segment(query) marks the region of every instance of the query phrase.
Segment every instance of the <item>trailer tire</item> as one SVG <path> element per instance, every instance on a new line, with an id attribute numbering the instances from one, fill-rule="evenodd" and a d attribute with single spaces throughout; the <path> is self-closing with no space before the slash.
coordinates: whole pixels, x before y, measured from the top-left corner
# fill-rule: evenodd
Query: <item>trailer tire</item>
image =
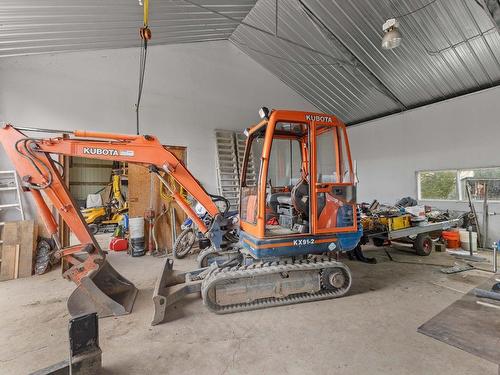
<path id="1" fill-rule="evenodd" d="M 422 256 L 427 256 L 431 254 L 433 246 L 433 242 L 431 238 L 428 234 L 418 234 L 415 240 L 414 245 L 416 252 L 417 255 Z"/>

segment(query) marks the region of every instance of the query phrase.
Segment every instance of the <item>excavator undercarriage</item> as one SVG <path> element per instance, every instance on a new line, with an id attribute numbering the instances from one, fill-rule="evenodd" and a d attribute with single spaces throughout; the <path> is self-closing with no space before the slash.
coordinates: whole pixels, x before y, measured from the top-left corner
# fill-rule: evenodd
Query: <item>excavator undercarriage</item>
<path id="1" fill-rule="evenodd" d="M 161 277 L 157 282 L 154 292 L 153 300 L 155 308 L 151 325 L 159 324 L 167 319 L 167 307 L 174 304 L 187 295 L 200 292 L 205 306 L 211 311 L 220 314 L 224 314 L 265 308 L 341 297 L 349 291 L 352 279 L 350 270 L 347 266 L 328 257 L 317 256 L 299 260 L 287 259 L 265 262 L 261 261 L 246 265 L 224 266 L 217 266 L 215 262 L 209 267 L 190 272 L 179 273 L 173 270 L 173 260 L 166 259 Z"/>

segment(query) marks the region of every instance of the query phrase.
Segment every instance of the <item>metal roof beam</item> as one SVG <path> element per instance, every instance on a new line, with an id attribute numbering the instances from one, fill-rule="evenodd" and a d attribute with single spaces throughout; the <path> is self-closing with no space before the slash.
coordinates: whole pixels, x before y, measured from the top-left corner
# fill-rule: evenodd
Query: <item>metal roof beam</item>
<path id="1" fill-rule="evenodd" d="M 374 85 L 377 90 L 391 98 L 402 110 L 407 110 L 407 106 L 388 88 L 376 74 L 372 71 L 359 59 L 356 56 L 333 32 L 302 0 L 298 0 L 300 7 L 311 21 L 321 33 L 327 32 L 326 39 L 332 43 L 334 47 L 340 50 L 344 55 L 348 56 L 350 63 L 363 73 Z"/>

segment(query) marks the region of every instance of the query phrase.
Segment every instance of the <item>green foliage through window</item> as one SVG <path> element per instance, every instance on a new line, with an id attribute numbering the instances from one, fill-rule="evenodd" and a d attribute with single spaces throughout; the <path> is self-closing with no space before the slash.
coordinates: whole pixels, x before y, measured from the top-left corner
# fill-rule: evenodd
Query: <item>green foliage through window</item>
<path id="1" fill-rule="evenodd" d="M 434 171 L 432 172 L 420 172 L 420 199 L 431 199 L 454 200 L 458 200 L 457 187 L 457 175 L 456 171 Z"/>
<path id="2" fill-rule="evenodd" d="M 489 200 L 500 200 L 500 167 L 490 167 L 488 168 L 481 168 L 453 170 L 425 171 L 418 172 L 417 176 L 419 184 L 419 199 L 426 200 L 458 200 L 467 201 L 466 180 L 470 185 L 472 200 L 483 200 L 485 188 L 487 183 L 488 195 Z"/>

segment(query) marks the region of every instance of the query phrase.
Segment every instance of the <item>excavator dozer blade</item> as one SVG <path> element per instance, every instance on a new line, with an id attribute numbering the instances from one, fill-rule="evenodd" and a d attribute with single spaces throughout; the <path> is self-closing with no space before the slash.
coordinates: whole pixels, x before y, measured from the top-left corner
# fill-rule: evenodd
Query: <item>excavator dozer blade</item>
<path id="1" fill-rule="evenodd" d="M 73 292 L 68 299 L 67 306 L 71 316 L 76 316 L 93 312 L 97 312 L 99 318 L 129 314 L 131 311 L 138 292 L 137 288 L 114 269 L 108 261 L 105 259 L 96 272 L 82 278 L 79 286 Z"/>
<path id="2" fill-rule="evenodd" d="M 153 295 L 154 311 L 153 317 L 151 325 L 156 325 L 162 323 L 166 318 L 166 311 L 167 307 L 177 302 L 189 294 L 196 293 L 201 291 L 201 279 L 197 276 L 206 269 L 204 268 L 189 272 L 179 272 L 173 270 L 173 259 L 167 258 L 166 259 L 160 275 L 156 282 L 156 283 Z"/>

